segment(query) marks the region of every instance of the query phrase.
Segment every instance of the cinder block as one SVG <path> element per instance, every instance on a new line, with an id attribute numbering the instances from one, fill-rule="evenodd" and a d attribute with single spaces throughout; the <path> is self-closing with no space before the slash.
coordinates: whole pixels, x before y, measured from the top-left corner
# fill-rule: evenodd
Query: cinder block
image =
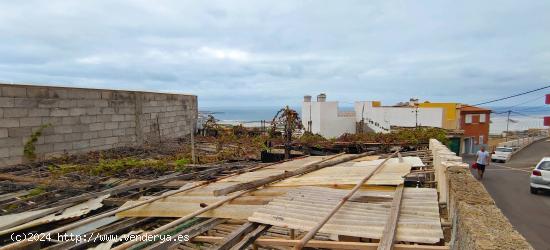
<path id="1" fill-rule="evenodd" d="M 5 86 L 1 87 L 2 91 L 2 95 L 8 97 L 26 97 L 26 87 L 14 86 Z"/>
<path id="2" fill-rule="evenodd" d="M 9 148 L 0 148 L 0 158 L 5 158 L 10 156 L 9 152 Z"/>
<path id="3" fill-rule="evenodd" d="M 73 149 L 73 145 L 72 142 L 62 142 L 60 143 L 55 143 L 54 146 L 54 151 L 60 151 L 69 150 Z"/>
<path id="4" fill-rule="evenodd" d="M 125 134 L 125 129 L 117 129 L 113 130 L 113 136 L 124 136 Z"/>
<path id="5" fill-rule="evenodd" d="M 64 136 L 64 140 L 65 142 L 74 141 L 82 140 L 83 139 L 82 137 L 82 133 L 71 133 L 69 134 L 65 134 Z"/>
<path id="6" fill-rule="evenodd" d="M 57 125 L 63 124 L 62 123 L 62 121 L 63 117 L 55 117 L 48 116 L 44 117 L 41 117 L 42 121 L 42 124 L 51 124 L 52 126 Z"/>
<path id="7" fill-rule="evenodd" d="M 31 117 L 39 117 L 48 116 L 50 115 L 50 111 L 49 109 L 41 108 L 33 108 L 28 110 L 28 116 Z"/>
<path id="8" fill-rule="evenodd" d="M 135 135 L 136 133 L 136 129 L 134 128 L 126 128 L 125 131 L 125 135 Z"/>
<path id="9" fill-rule="evenodd" d="M 20 118 L 20 126 L 22 127 L 39 126 L 42 124 L 42 118 L 40 117 L 23 117 L 25 118 Z"/>
<path id="10" fill-rule="evenodd" d="M 9 118 L 26 117 L 28 114 L 28 110 L 25 108 L 3 108 L 4 112 L 3 117 Z"/>
<path id="11" fill-rule="evenodd" d="M 79 107 L 108 107 L 108 103 L 110 103 L 106 100 L 103 100 L 99 99 L 97 100 L 78 100 L 77 105 Z"/>
<path id="12" fill-rule="evenodd" d="M 0 145 L 2 145 L 2 147 L 21 146 L 22 146 L 24 140 L 20 137 L 16 138 L 4 138 L 0 139 Z"/>
<path id="13" fill-rule="evenodd" d="M 23 154 L 24 148 L 22 147 L 10 147 L 9 150 L 10 157 L 17 156 L 23 156 Z"/>
<path id="14" fill-rule="evenodd" d="M 32 98 L 47 98 L 49 97 L 49 93 L 48 88 L 36 87 L 28 87 L 27 90 L 27 97 Z"/>
<path id="15" fill-rule="evenodd" d="M 71 116 L 78 116 L 85 115 L 86 113 L 86 109 L 84 108 L 70 108 L 70 111 L 69 112 Z"/>
<path id="16" fill-rule="evenodd" d="M 98 122 L 99 123 L 95 123 L 89 124 L 89 130 L 91 131 L 95 131 L 102 130 L 106 127 L 104 127 L 104 123 Z"/>
<path id="17" fill-rule="evenodd" d="M 102 91 L 101 94 L 101 99 L 112 99 L 113 93 L 113 91 Z"/>
<path id="18" fill-rule="evenodd" d="M 98 122 L 112 122 L 112 115 L 98 115 L 97 117 Z"/>
<path id="19" fill-rule="evenodd" d="M 105 144 L 114 144 L 119 142 L 118 139 L 118 137 L 108 137 L 106 138 L 105 139 Z"/>
<path id="20" fill-rule="evenodd" d="M 55 127 L 54 125 L 54 130 L 55 134 L 66 134 L 73 133 L 73 127 L 69 125 L 56 125 Z"/>
<path id="21" fill-rule="evenodd" d="M 38 102 L 36 99 L 28 98 L 14 98 L 14 107 L 30 108 L 34 108 L 38 106 Z"/>
<path id="22" fill-rule="evenodd" d="M 45 144 L 41 145 L 36 145 L 36 152 L 39 153 L 43 154 L 45 153 L 49 153 L 54 151 L 54 147 L 53 144 Z"/>
<path id="23" fill-rule="evenodd" d="M 50 112 L 50 116 L 58 117 L 63 116 L 69 116 L 70 114 L 69 110 L 68 109 L 64 109 L 56 108 L 57 109 L 52 109 Z"/>
<path id="24" fill-rule="evenodd" d="M 0 122 L 0 128 L 8 128 L 19 127 L 19 119 L 13 118 L 3 118 Z"/>
<path id="25" fill-rule="evenodd" d="M 99 107 L 88 107 L 90 108 L 86 108 L 86 114 L 89 115 L 100 115 L 101 113 L 101 108 Z"/>
<path id="26" fill-rule="evenodd" d="M 53 134 L 55 135 L 50 135 L 44 136 L 44 139 L 45 143 L 49 144 L 52 143 L 63 142 L 64 138 L 64 135 L 60 134 Z"/>
<path id="27" fill-rule="evenodd" d="M 80 117 L 80 122 L 86 124 L 90 123 L 94 123 L 98 122 L 97 116 L 95 115 L 88 115 L 86 116 L 80 116 L 79 119 Z"/>
<path id="28" fill-rule="evenodd" d="M 106 107 L 108 108 L 103 108 L 101 109 L 101 113 L 104 114 L 110 115 L 115 114 L 115 110 L 114 108 Z"/>
<path id="29" fill-rule="evenodd" d="M 99 138 L 95 139 L 91 139 L 90 142 L 90 146 L 94 147 L 98 146 L 102 146 L 106 144 L 105 143 L 106 138 Z"/>
<path id="30" fill-rule="evenodd" d="M 77 98 L 86 99 L 101 99 L 101 92 L 97 90 L 78 90 L 73 93 L 77 95 Z"/>
<path id="31" fill-rule="evenodd" d="M 48 94 L 50 98 L 57 98 L 64 99 L 69 98 L 68 89 L 60 88 L 50 88 Z"/>
<path id="32" fill-rule="evenodd" d="M 101 137 L 112 137 L 113 135 L 113 131 L 111 130 L 100 130 L 102 131 L 98 131 L 98 136 Z"/>
<path id="33" fill-rule="evenodd" d="M 106 130 L 117 129 L 118 127 L 118 122 L 108 122 L 106 123 L 105 124 L 105 128 Z"/>
<path id="34" fill-rule="evenodd" d="M 23 158 L 20 156 L 15 157 L 1 158 L 0 159 L 0 166 L 6 166 L 19 164 L 23 162 Z"/>
<path id="35" fill-rule="evenodd" d="M 81 149 L 88 148 L 90 146 L 90 142 L 87 140 L 83 140 L 85 141 L 81 141 L 73 142 L 73 149 Z"/>
<path id="36" fill-rule="evenodd" d="M 25 137 L 31 135 L 31 128 L 27 127 L 25 128 L 9 128 L 8 131 L 8 136 L 13 138 L 14 137 Z"/>
<path id="37" fill-rule="evenodd" d="M 92 131 L 94 132 L 86 132 L 82 133 L 82 139 L 85 139 L 86 140 L 98 138 L 98 132 L 96 131 Z"/>
<path id="38" fill-rule="evenodd" d="M 127 121 L 135 121 L 136 117 L 135 115 L 124 115 L 124 120 Z"/>
<path id="39" fill-rule="evenodd" d="M 133 122 L 125 121 L 127 122 L 120 122 L 119 124 L 119 128 L 126 128 L 135 127 L 135 123 Z"/>
<path id="40" fill-rule="evenodd" d="M 131 115 L 135 113 L 135 109 L 134 108 L 130 108 L 126 107 L 127 108 L 119 108 L 118 113 L 118 114 L 122 114 Z"/>
<path id="41" fill-rule="evenodd" d="M 69 116 L 67 117 L 63 117 L 62 120 L 62 124 L 65 125 L 75 125 L 80 124 L 80 118 L 78 117 Z"/>
<path id="42" fill-rule="evenodd" d="M 76 107 L 77 100 L 68 100 L 62 99 L 57 101 L 57 107 L 63 108 L 67 108 L 67 109 L 71 108 Z"/>
<path id="43" fill-rule="evenodd" d="M 0 138 L 4 138 L 8 137 L 8 129 L 6 128 L 0 128 Z"/>
<path id="44" fill-rule="evenodd" d="M 42 99 L 38 100 L 38 107 L 41 108 L 53 108 L 58 107 L 58 100 L 56 99 Z"/>
<path id="45" fill-rule="evenodd" d="M 123 115 L 112 115 L 111 121 L 125 121 L 125 116 Z"/>

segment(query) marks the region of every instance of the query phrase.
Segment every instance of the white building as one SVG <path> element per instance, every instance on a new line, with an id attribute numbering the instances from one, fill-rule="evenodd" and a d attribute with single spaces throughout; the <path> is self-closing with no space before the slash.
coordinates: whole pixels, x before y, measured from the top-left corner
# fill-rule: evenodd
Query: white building
<path id="1" fill-rule="evenodd" d="M 326 101 L 326 94 L 319 94 L 316 102 L 312 102 L 311 96 L 305 96 L 302 106 L 302 120 L 305 130 L 313 133 L 317 133 L 328 138 L 337 137 L 345 133 L 355 133 L 357 125 L 362 121 L 364 122 L 366 131 L 389 133 L 392 126 L 407 127 L 423 126 L 436 127 L 443 127 L 443 122 L 444 112 L 442 108 L 420 108 L 415 106 L 395 107 L 381 106 L 380 102 L 366 101 L 355 102 L 354 107 L 354 111 L 348 112 L 343 112 L 339 110 L 337 101 Z"/>

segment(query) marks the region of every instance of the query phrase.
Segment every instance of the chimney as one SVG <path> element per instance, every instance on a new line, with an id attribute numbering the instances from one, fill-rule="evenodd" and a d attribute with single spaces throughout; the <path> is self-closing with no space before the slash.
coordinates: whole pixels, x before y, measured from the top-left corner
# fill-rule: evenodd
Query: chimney
<path id="1" fill-rule="evenodd" d="M 308 95 L 305 95 L 304 98 L 304 102 L 311 102 L 312 96 Z"/>
<path id="2" fill-rule="evenodd" d="M 322 93 L 318 95 L 317 98 L 317 102 L 325 102 L 326 100 L 326 94 L 324 93 Z"/>

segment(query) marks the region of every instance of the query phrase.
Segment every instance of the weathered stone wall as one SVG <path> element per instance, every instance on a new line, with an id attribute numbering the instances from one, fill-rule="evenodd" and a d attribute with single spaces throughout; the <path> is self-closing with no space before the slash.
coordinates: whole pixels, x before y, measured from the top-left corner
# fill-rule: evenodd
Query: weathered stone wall
<path id="1" fill-rule="evenodd" d="M 192 95 L 171 94 L 129 91 L 37 86 L 0 84 L 0 166 L 17 164 L 24 161 L 23 153 L 24 145 L 33 133 L 42 125 L 50 125 L 36 141 L 36 153 L 39 158 L 47 158 L 65 153 L 78 153 L 109 148 L 126 145 L 140 144 L 147 141 L 160 141 L 168 139 L 181 137 L 189 134 L 191 130 L 191 125 L 197 118 L 197 97 Z"/>
<path id="2" fill-rule="evenodd" d="M 434 157 L 434 168 L 436 168 L 436 178 L 438 181 L 438 190 L 441 202 L 447 203 L 447 210 L 452 226 L 450 248 L 463 250 L 476 249 L 484 250 L 487 249 L 533 249 L 521 234 L 516 231 L 507 219 L 498 208 L 492 198 L 481 183 L 474 178 L 470 172 L 467 164 L 460 161 L 454 156 L 450 154 L 448 149 L 438 141 L 432 139 L 430 142 L 430 148 Z"/>

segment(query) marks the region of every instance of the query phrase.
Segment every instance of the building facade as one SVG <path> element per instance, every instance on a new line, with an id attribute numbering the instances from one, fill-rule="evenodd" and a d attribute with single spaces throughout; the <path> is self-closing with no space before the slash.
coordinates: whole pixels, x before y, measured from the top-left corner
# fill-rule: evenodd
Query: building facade
<path id="1" fill-rule="evenodd" d="M 460 109 L 460 129 L 463 130 L 463 137 L 462 141 L 461 152 L 467 154 L 475 153 L 482 146 L 487 146 L 489 137 L 490 117 L 491 110 L 482 108 L 465 105 L 462 105 Z"/>
<path id="2" fill-rule="evenodd" d="M 374 101 L 362 101 L 354 103 L 354 111 L 340 111 L 338 101 L 326 101 L 326 94 L 319 94 L 316 101 L 312 101 L 311 96 L 305 96 L 302 105 L 302 120 L 305 130 L 314 133 L 316 133 L 328 138 L 332 138 L 337 137 L 345 133 L 354 133 L 358 131 L 358 127 L 363 126 L 360 131 L 383 133 L 389 133 L 392 126 L 407 127 L 425 126 L 442 128 L 444 124 L 443 121 L 443 108 L 437 107 L 402 106 L 396 107 L 382 106 L 380 102 Z"/>

